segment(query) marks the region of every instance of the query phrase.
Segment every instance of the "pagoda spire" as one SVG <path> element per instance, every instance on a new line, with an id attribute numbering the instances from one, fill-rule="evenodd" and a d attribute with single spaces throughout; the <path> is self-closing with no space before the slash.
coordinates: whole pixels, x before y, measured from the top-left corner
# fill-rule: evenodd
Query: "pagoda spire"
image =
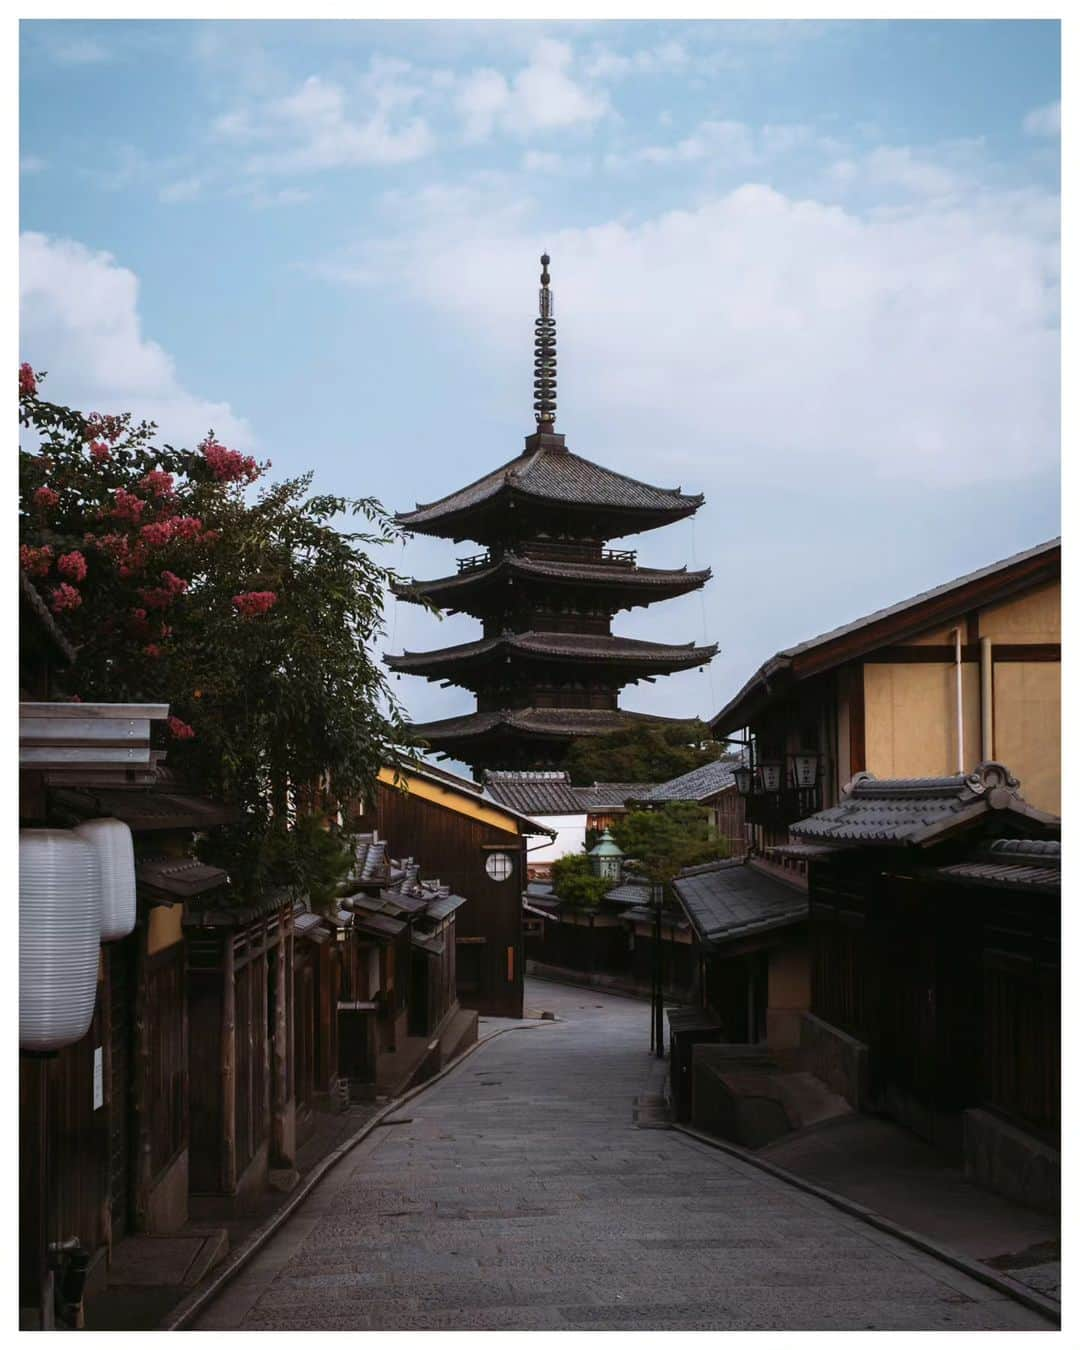
<path id="1" fill-rule="evenodd" d="M 535 322 L 534 355 L 534 410 L 539 432 L 553 432 L 556 412 L 556 324 L 553 311 L 553 296 L 550 288 L 549 255 L 545 252 L 541 257 L 541 288 L 539 294 L 539 314 Z"/>

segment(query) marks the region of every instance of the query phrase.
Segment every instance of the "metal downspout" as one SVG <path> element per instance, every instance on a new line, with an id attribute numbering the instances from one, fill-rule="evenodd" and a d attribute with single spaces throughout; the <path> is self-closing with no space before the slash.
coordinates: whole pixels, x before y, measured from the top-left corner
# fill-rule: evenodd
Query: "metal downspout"
<path id="1" fill-rule="evenodd" d="M 989 637 L 981 637 L 980 642 L 981 710 L 981 758 L 984 762 L 993 760 L 994 718 L 993 690 L 992 641 Z"/>

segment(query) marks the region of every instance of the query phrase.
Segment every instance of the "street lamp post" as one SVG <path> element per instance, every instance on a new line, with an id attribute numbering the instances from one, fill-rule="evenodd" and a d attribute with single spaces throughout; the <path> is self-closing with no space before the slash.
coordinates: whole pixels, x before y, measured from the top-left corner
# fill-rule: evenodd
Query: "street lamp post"
<path id="1" fill-rule="evenodd" d="M 662 933 L 662 912 L 663 886 L 654 882 L 652 889 L 652 895 L 654 910 L 653 1013 L 654 1022 L 653 1047 L 657 1058 L 664 1058 L 663 1002 Z"/>

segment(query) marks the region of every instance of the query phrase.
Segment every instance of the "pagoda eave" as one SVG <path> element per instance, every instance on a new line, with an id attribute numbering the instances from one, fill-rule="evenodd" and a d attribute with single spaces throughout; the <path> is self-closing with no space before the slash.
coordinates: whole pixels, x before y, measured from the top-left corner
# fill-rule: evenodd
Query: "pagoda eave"
<path id="1" fill-rule="evenodd" d="M 532 666 L 569 665 L 595 670 L 623 683 L 647 676 L 665 674 L 693 668 L 710 662 L 718 650 L 715 644 L 699 647 L 694 644 L 682 646 L 642 643 L 614 638 L 558 642 L 578 635 L 548 634 L 530 634 L 528 643 L 517 637 L 494 639 L 423 653 L 385 654 L 384 663 L 396 673 L 419 675 L 431 680 L 448 679 L 467 686 L 470 677 L 481 676 L 491 668 L 507 664 Z"/>
<path id="2" fill-rule="evenodd" d="M 700 589 L 711 579 L 711 569 L 648 569 L 631 566 L 621 567 L 586 561 L 576 562 L 510 557 L 434 579 L 395 584 L 390 588 L 395 597 L 409 603 L 429 603 L 482 617 L 485 610 L 484 597 L 499 592 L 508 581 L 530 590 L 546 590 L 550 588 L 600 594 L 624 601 L 616 605 L 617 609 L 643 606 Z M 474 603 L 480 606 L 477 611 L 468 607 Z"/>

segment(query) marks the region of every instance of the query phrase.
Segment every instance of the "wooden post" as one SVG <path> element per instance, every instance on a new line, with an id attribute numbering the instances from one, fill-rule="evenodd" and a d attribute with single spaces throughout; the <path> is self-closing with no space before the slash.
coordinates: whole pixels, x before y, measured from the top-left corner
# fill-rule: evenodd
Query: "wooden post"
<path id="1" fill-rule="evenodd" d="M 147 1231 L 152 1156 L 152 1139 L 151 1116 L 154 1104 L 151 1098 L 151 1054 L 149 1016 L 148 922 L 143 922 L 139 927 L 136 956 L 133 1095 L 135 1136 L 134 1145 L 133 1227 L 136 1232 Z"/>
<path id="2" fill-rule="evenodd" d="M 236 1073 L 235 963 L 233 934 L 229 929 L 224 937 L 221 1044 L 222 1140 L 221 1165 L 221 1183 L 224 1194 L 234 1194 L 236 1183 Z"/>
<path id="3" fill-rule="evenodd" d="M 284 909 L 279 916 L 278 939 L 275 955 L 276 988 L 273 1035 L 271 1091 L 271 1165 L 291 1166 L 286 1133 L 288 1050 L 287 1040 L 288 1030 L 288 986 L 293 982 L 287 978 L 287 942 Z"/>

